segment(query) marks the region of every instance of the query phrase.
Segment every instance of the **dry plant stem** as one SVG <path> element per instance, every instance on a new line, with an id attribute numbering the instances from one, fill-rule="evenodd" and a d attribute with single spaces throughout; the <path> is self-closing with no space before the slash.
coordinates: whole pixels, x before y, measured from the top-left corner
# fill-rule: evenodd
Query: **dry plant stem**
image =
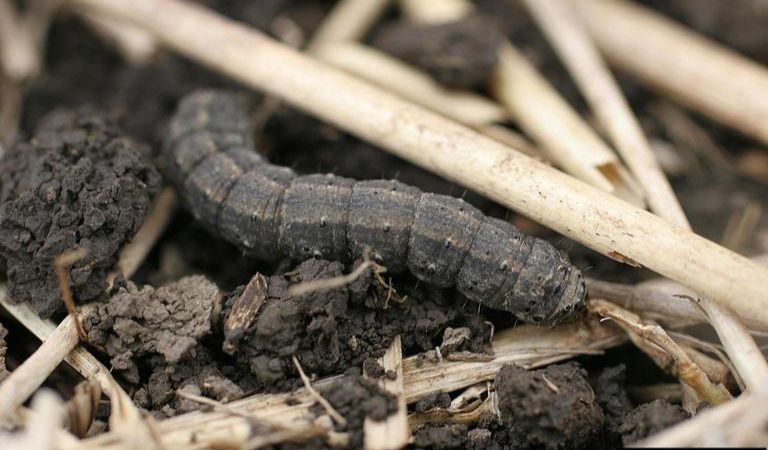
<path id="1" fill-rule="evenodd" d="M 716 304 L 707 298 L 699 298 L 698 302 L 706 312 L 709 321 L 716 331 L 733 365 L 749 391 L 764 390 L 768 387 L 768 364 L 762 352 L 752 337 L 740 322 L 736 319 L 735 315 L 726 308 Z"/>
<path id="2" fill-rule="evenodd" d="M 579 21 L 568 0 L 524 0 L 525 4 L 565 64 L 619 153 L 635 178 L 642 186 L 650 210 L 674 224 L 686 228 L 690 228 L 688 221 L 639 124 L 616 82 L 587 33 Z"/>
<path id="3" fill-rule="evenodd" d="M 144 260 L 167 227 L 173 215 L 177 201 L 176 194 L 173 188 L 168 187 L 162 190 L 155 198 L 151 209 L 145 219 L 143 224 L 130 243 L 124 246 L 120 253 L 117 268 L 127 278 L 131 278 Z"/>
<path id="4" fill-rule="evenodd" d="M 725 386 L 713 384 L 702 369 L 694 362 L 681 346 L 671 339 L 659 325 L 649 321 L 644 321 L 638 316 L 613 304 L 603 300 L 590 300 L 588 307 L 591 312 L 614 321 L 627 331 L 634 343 L 657 363 L 662 368 L 672 373 L 689 386 L 693 388 L 701 399 L 712 405 L 716 405 L 728 401 L 731 397 Z"/>
<path id="5" fill-rule="evenodd" d="M 400 0 L 399 5 L 405 16 L 414 21 L 425 22 L 435 22 L 435 23 L 452 21 L 472 13 L 473 8 L 472 4 L 464 0 Z"/>
<path id="6" fill-rule="evenodd" d="M 39 72 L 41 65 L 40 56 L 35 37 L 27 25 L 27 21 L 16 10 L 10 0 L 0 0 L 0 67 L 7 76 L 14 81 L 23 81 L 34 76 Z"/>
<path id="7" fill-rule="evenodd" d="M 66 362 L 86 379 L 93 380 L 99 383 L 103 391 L 109 393 L 116 383 L 109 370 L 96 358 L 83 347 L 77 347 L 63 357 Z M 47 342 L 52 338 L 57 327 L 50 321 L 41 319 L 31 307 L 26 304 L 11 304 L 7 298 L 5 285 L 0 285 L 0 305 L 27 329 L 43 342 Z M 77 334 L 74 322 L 66 319 L 62 324 L 67 324 L 69 333 Z"/>
<path id="8" fill-rule="evenodd" d="M 692 291 L 673 281 L 665 279 L 657 279 L 635 285 L 630 285 L 593 279 L 589 279 L 587 285 L 590 298 L 602 298 L 639 313 L 645 317 L 665 321 L 690 321 L 696 323 L 707 322 L 706 313 L 691 300 L 696 294 Z M 761 333 L 768 333 L 768 327 L 747 317 L 739 316 L 740 321 L 746 325 L 748 330 Z"/>
<path id="9" fill-rule="evenodd" d="M 73 5 L 121 18 L 143 26 L 165 44 L 183 54 L 247 85 L 282 98 L 291 104 L 414 163 L 486 196 L 606 255 L 630 259 L 694 289 L 700 294 L 730 306 L 735 312 L 768 325 L 768 301 L 764 294 L 764 286 L 768 285 L 768 270 L 695 234 L 672 225 L 660 218 L 568 176 L 456 123 L 310 58 L 245 26 L 224 18 L 198 5 L 176 0 L 136 0 L 129 2 L 117 0 L 71 0 Z"/>
<path id="10" fill-rule="evenodd" d="M 309 48 L 310 53 L 318 45 L 328 43 L 361 40 L 371 27 L 382 14 L 392 0 L 339 0 L 332 10 L 317 29 L 312 37 Z"/>
<path id="11" fill-rule="evenodd" d="M 321 45 L 313 49 L 313 55 L 321 60 L 348 72 L 361 77 L 454 120 L 470 126 L 479 126 L 504 121 L 507 114 L 502 107 L 481 96 L 467 92 L 448 90 L 439 85 L 427 74 L 380 51 L 364 45 L 351 42 L 343 42 Z"/>
<path id="12" fill-rule="evenodd" d="M 639 5 L 622 0 L 580 0 L 573 2 L 592 36 L 610 62 L 655 89 L 698 112 L 730 126 L 764 142 L 768 142 L 768 124 L 764 119 L 768 114 L 768 69 L 715 42 Z"/>
<path id="13" fill-rule="evenodd" d="M 303 370 L 298 360 L 295 356 L 292 356 L 292 360 L 304 384 L 305 388 L 320 405 L 325 409 L 329 416 L 333 418 L 335 422 L 341 426 L 346 426 L 347 422 L 345 418 L 333 408 L 334 407 L 313 388 L 310 380 Z"/>
<path id="14" fill-rule="evenodd" d="M 406 402 L 412 403 L 433 393 L 455 391 L 493 379 L 501 366 L 508 363 L 516 363 L 528 368 L 538 367 L 584 354 L 594 354 L 625 341 L 626 337 L 622 330 L 612 324 L 601 324 L 593 320 L 565 325 L 551 329 L 529 325 L 524 325 L 498 333 L 493 342 L 496 357 L 488 361 L 461 362 L 455 361 L 431 361 L 415 356 L 403 360 L 404 387 Z M 233 402 L 227 406 L 250 416 L 249 420 L 224 412 L 194 412 L 160 422 L 158 426 L 166 446 L 175 449 L 192 449 L 230 436 L 250 433 L 253 419 L 266 420 L 273 423 L 289 423 L 298 419 L 306 419 L 315 399 L 305 388 L 289 394 L 260 394 Z M 84 441 L 84 448 L 118 449 L 115 433 L 106 433 Z M 316 381 L 315 386 L 324 386 L 338 377 Z"/>
<path id="15" fill-rule="evenodd" d="M 640 206 L 645 203 L 635 181 L 631 179 L 615 155 L 596 134 L 557 93 L 516 48 L 509 44 L 503 46 L 499 54 L 499 61 L 491 83 L 491 90 L 499 102 L 506 107 L 512 117 L 541 147 L 547 158 L 565 171 L 590 184 Z"/>
<path id="16" fill-rule="evenodd" d="M 52 333 L 49 339 L 44 342 L 37 350 L 18 367 L 0 384 L 0 418 L 10 417 L 42 384 L 53 371 L 78 344 L 79 338 L 72 316 L 67 316 Z"/>
<path id="17" fill-rule="evenodd" d="M 397 410 L 383 421 L 375 421 L 366 417 L 364 424 L 364 449 L 369 450 L 396 450 L 406 446 L 410 436 L 403 380 L 403 364 L 401 339 L 398 334 L 393 340 L 385 354 L 379 360 L 380 365 L 387 371 L 395 371 L 396 377 L 393 381 L 384 377 L 378 381 L 379 386 L 397 397 Z"/>

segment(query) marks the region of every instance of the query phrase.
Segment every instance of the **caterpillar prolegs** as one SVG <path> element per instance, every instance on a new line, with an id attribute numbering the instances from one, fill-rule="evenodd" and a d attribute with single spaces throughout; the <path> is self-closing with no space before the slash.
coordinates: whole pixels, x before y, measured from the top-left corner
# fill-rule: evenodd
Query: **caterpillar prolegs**
<path id="1" fill-rule="evenodd" d="M 547 241 L 524 235 L 509 223 L 486 216 L 463 200 L 448 196 L 426 193 L 415 187 L 391 180 L 358 181 L 332 175 L 298 175 L 288 168 L 272 165 L 255 152 L 247 116 L 240 108 L 233 96 L 221 92 L 201 91 L 190 95 L 182 100 L 172 120 L 164 152 L 168 171 L 189 208 L 198 220 L 248 253 L 264 259 L 286 256 L 299 261 L 314 257 L 353 262 L 369 248 L 374 259 L 395 274 L 407 270 L 420 279 L 438 287 L 455 287 L 468 298 L 491 308 L 509 311 L 525 321 L 552 324 L 571 318 L 583 309 L 586 291 L 581 272 Z"/>

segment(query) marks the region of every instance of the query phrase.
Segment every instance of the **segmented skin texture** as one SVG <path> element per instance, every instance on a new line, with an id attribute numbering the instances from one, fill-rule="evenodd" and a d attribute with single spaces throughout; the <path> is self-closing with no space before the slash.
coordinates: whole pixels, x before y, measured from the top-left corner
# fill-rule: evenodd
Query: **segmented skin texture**
<path id="1" fill-rule="evenodd" d="M 194 216 L 212 230 L 256 257 L 272 260 L 283 255 L 300 261 L 313 257 L 352 262 L 368 250 L 373 258 L 394 273 L 409 271 L 421 280 L 439 287 L 455 287 L 468 298 L 491 308 L 509 311 L 524 321 L 552 324 L 572 318 L 583 310 L 586 291 L 581 272 L 547 241 L 524 235 L 509 223 L 486 216 L 463 200 L 448 196 L 427 193 L 394 180 L 357 181 L 332 175 L 298 175 L 288 168 L 272 165 L 255 152 L 247 117 L 232 95 L 215 91 L 200 91 L 183 98 L 172 121 L 164 151 L 168 172 Z"/>

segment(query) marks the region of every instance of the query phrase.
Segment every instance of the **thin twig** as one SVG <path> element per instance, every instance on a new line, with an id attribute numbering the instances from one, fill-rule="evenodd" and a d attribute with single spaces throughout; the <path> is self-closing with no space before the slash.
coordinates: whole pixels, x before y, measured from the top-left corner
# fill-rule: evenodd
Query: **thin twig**
<path id="1" fill-rule="evenodd" d="M 71 5 L 124 19 L 143 26 L 165 44 L 184 54 L 248 85 L 280 97 L 292 104 L 408 160 L 477 191 L 603 254 L 636 262 L 695 289 L 698 293 L 730 306 L 736 312 L 768 325 L 768 302 L 763 288 L 768 284 L 768 270 L 701 237 L 671 225 L 664 220 L 548 167 L 467 128 L 305 56 L 248 27 L 221 17 L 201 6 L 177 0 L 156 1 L 152 0 L 71 0 Z"/>
<path id="2" fill-rule="evenodd" d="M 336 423 L 343 427 L 346 426 L 347 422 L 345 418 L 335 410 L 332 405 L 313 388 L 310 380 L 305 373 L 295 355 L 293 355 L 292 358 L 293 363 L 297 370 L 307 390 L 326 411 L 330 417 L 332 417 Z"/>
<path id="3" fill-rule="evenodd" d="M 603 61 L 592 41 L 579 21 L 568 0 L 524 0 L 525 4 L 552 44 L 574 79 L 628 167 L 643 189 L 651 211 L 679 226 L 689 228 L 689 223 L 640 126 L 615 80 Z"/>

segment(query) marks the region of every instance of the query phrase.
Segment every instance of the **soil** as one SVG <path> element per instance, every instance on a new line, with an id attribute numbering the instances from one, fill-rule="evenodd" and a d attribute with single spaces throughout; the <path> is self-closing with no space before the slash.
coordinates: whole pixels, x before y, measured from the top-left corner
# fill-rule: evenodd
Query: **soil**
<path id="1" fill-rule="evenodd" d="M 373 45 L 392 55 L 424 70 L 443 86 L 459 89 L 469 89 L 479 87 L 488 81 L 496 65 L 498 57 L 498 49 L 505 38 L 492 18 L 476 15 L 461 20 L 438 24 L 416 24 L 401 20 L 381 27 L 372 41 Z"/>
<path id="2" fill-rule="evenodd" d="M 28 301 L 44 318 L 64 309 L 52 265 L 56 257 L 77 247 L 85 249 L 88 254 L 68 270 L 68 279 L 77 301 L 84 302 L 98 299 L 107 287 L 107 275 L 115 263 L 118 251 L 133 235 L 141 224 L 152 196 L 158 188 L 160 179 L 154 167 L 142 157 L 137 144 L 130 140 L 101 115 L 82 111 L 61 111 L 45 116 L 33 140 L 14 145 L 0 161 L 0 255 L 6 261 L 9 297 L 17 302 Z"/>
<path id="3" fill-rule="evenodd" d="M 6 329 L 0 324 L 0 383 L 9 375 L 6 364 L 6 360 L 7 346 L 5 338 L 6 338 L 8 333 Z"/>
<path id="4" fill-rule="evenodd" d="M 292 284 L 347 274 L 357 265 L 314 259 L 295 266 L 287 260 L 265 263 L 243 256 L 240 250 L 201 227 L 182 207 L 133 280 L 142 288 L 118 279 L 115 296 L 95 306 L 96 313 L 85 320 L 93 352 L 105 357 L 137 405 L 159 419 L 201 409 L 201 405 L 183 397 L 183 393 L 201 395 L 224 403 L 253 393 L 287 391 L 302 385 L 290 357 L 295 355 L 310 378 L 345 374 L 320 392 L 347 419 L 352 448 L 361 448 L 364 417 L 384 418 L 395 409 L 392 397 L 361 377 L 363 369 L 371 379 L 392 377 L 377 361 L 396 334 L 402 337 L 405 357 L 425 352 L 451 359 L 487 351 L 492 325 L 498 331 L 515 325 L 513 316 L 475 307 L 453 291 L 430 288 L 408 276 L 384 279 L 396 289 L 394 293 L 369 272 L 343 287 L 292 298 L 286 292 Z M 180 99 L 193 90 L 212 87 L 232 89 L 251 110 L 258 152 L 298 173 L 331 173 L 357 179 L 392 178 L 431 192 L 462 197 L 486 214 L 528 225 L 526 230 L 558 243 L 589 276 L 616 281 L 637 281 L 644 272 L 627 269 L 529 222 L 513 216 L 504 208 L 288 106 L 272 102 L 178 56 L 163 52 L 142 66 L 132 66 L 72 17 L 58 20 L 48 37 L 45 72 L 25 92 L 21 138 L 0 164 L 0 266 L 7 265 L 10 298 L 31 300 L 44 317 L 61 311 L 61 302 L 50 265 L 54 257 L 78 244 L 89 247 L 89 256 L 68 272 L 78 303 L 103 300 L 107 273 L 112 270 L 118 249 L 132 237 L 161 181 L 153 165 L 164 172 L 158 156 L 167 133 L 167 124 Z M 506 365 L 495 380 L 501 418 L 488 415 L 475 424 L 428 425 L 413 431 L 413 449 L 513 449 L 610 448 L 632 443 L 688 417 L 677 405 L 656 401 L 635 407 L 626 395 L 628 385 L 670 381 L 633 347 L 623 347 L 599 357 L 580 358 L 590 375 L 573 363 L 529 371 Z M 519 2 L 506 0 L 476 0 L 479 17 L 438 26 L 413 25 L 388 16 L 367 40 L 423 69 L 444 85 L 482 90 L 496 62 L 495 51 L 503 36 L 509 36 L 579 112 L 590 114 L 571 79 Z M 642 0 L 760 61 L 768 62 L 764 18 L 768 11 L 758 0 L 738 0 L 741 6 L 728 8 L 715 0 L 697 2 Z M 683 171 L 673 182 L 696 229 L 718 242 L 729 216 L 763 193 L 766 186 L 719 173 L 703 180 Z M 281 21 L 292 21 L 307 38 L 333 2 L 300 0 L 203 0 L 206 5 L 279 38 Z M 267 294 L 248 325 L 228 335 L 225 324 L 237 299 L 255 274 L 263 274 Z M 658 98 L 622 76 L 622 88 L 653 138 L 677 144 L 649 108 Z M 728 157 L 756 144 L 698 117 L 693 117 Z M 425 412 L 450 405 L 450 393 L 437 393 L 410 406 L 409 411 Z M 48 384 L 68 396 L 76 376 L 60 369 Z M 11 366 L 34 350 L 37 342 L 20 332 L 25 342 L 11 348 Z M 328 442 L 318 439 L 299 445 L 279 444 L 280 449 L 328 448 Z M 0 381 L 5 375 L 5 330 L 0 326 Z M 326 410 L 315 404 L 312 411 L 321 416 Z"/>
<path id="5" fill-rule="evenodd" d="M 665 400 L 657 399 L 652 402 L 640 405 L 625 416 L 618 430 L 622 435 L 623 444 L 626 446 L 665 429 L 690 417 L 680 406 L 671 404 Z"/>
<path id="6" fill-rule="evenodd" d="M 514 448 L 574 449 L 591 447 L 602 434 L 604 418 L 595 394 L 587 380 L 587 372 L 575 363 L 548 366 L 541 370 L 529 371 L 513 365 L 506 365 L 499 370 L 495 381 L 501 422 L 505 425 L 504 429 L 496 433 L 497 440 L 500 434 L 507 439 L 510 446 Z"/>
<path id="7" fill-rule="evenodd" d="M 480 352 L 486 349 L 490 336 L 490 327 L 473 312 L 460 310 L 452 301 L 442 298 L 435 292 L 431 299 L 427 290 L 412 290 L 401 304 L 391 300 L 386 308 L 381 307 L 389 292 L 373 281 L 373 277 L 361 277 L 358 282 L 325 292 L 314 292 L 295 298 L 288 296 L 287 291 L 291 284 L 340 276 L 346 270 L 341 263 L 310 259 L 285 274 L 272 276 L 268 280 L 268 293 L 265 302 L 251 328 L 245 332 L 235 352 L 235 357 L 245 367 L 249 367 L 257 379 L 267 389 L 286 389 L 296 384 L 295 371 L 289 356 L 296 355 L 306 372 L 321 375 L 339 373 L 350 367 L 360 367 L 367 359 L 381 357 L 395 336 L 401 334 L 404 353 L 411 354 L 427 351 L 440 344 L 439 338 L 448 326 L 464 325 L 469 331 L 469 339 L 463 343 L 465 349 Z M 224 310 L 232 304 L 229 300 Z"/>
<path id="8" fill-rule="evenodd" d="M 202 276 L 182 278 L 177 282 L 156 289 L 149 286 L 139 289 L 130 284 L 115 294 L 104 304 L 99 304 L 93 314 L 82 319 L 88 342 L 104 350 L 110 357 L 110 364 L 128 381 L 134 384 L 140 382 L 136 360 L 150 354 L 161 355 L 166 363 L 175 364 L 179 362 L 197 347 L 199 340 L 212 332 L 212 313 L 220 295 L 217 287 Z"/>
<path id="9" fill-rule="evenodd" d="M 626 366 L 622 364 L 615 366 L 607 367 L 600 372 L 597 376 L 592 379 L 592 385 L 596 394 L 598 403 L 603 411 L 605 421 L 604 425 L 606 445 L 609 448 L 618 446 L 621 442 L 621 433 L 620 428 L 626 415 L 634 408 L 626 389 Z"/>

